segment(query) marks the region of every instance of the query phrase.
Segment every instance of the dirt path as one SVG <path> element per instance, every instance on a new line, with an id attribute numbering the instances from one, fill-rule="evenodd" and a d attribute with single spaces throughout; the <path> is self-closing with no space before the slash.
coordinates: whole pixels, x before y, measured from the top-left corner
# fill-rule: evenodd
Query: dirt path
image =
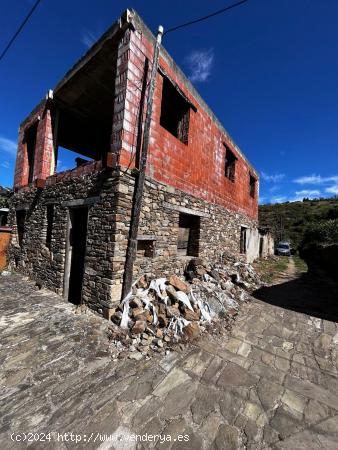
<path id="1" fill-rule="evenodd" d="M 294 259 L 292 257 L 288 258 L 288 263 L 287 267 L 284 271 L 279 273 L 274 279 L 273 284 L 280 284 L 285 282 L 289 280 L 295 279 L 298 276 Z"/>
<path id="2" fill-rule="evenodd" d="M 36 291 L 32 285 L 16 275 L 0 279 L 0 449 L 69 450 L 75 449 L 116 450 L 157 449 L 194 450 L 205 449 L 232 450 L 301 449 L 337 449 L 338 431 L 338 373 L 337 364 L 338 326 L 332 319 L 337 296 L 333 284 L 318 285 L 318 280 L 294 279 L 295 270 L 291 259 L 285 281 L 256 292 L 257 298 L 243 308 L 229 337 L 205 335 L 193 344 L 148 361 L 112 360 L 108 352 L 105 322 L 92 315 L 75 315 L 72 306 L 48 291 Z M 11 437 L 29 432 L 51 434 L 51 441 L 27 442 L 14 442 Z M 72 441 L 69 433 L 76 433 L 78 442 Z M 147 433 L 147 441 L 139 441 Z M 139 436 L 137 444 L 133 437 Z"/>

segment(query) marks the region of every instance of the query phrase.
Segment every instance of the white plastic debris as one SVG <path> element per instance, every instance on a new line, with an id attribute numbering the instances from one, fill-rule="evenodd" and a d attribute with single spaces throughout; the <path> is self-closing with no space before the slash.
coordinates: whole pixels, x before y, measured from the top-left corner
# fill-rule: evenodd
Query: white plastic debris
<path id="1" fill-rule="evenodd" d="M 153 317 L 153 324 L 156 325 L 158 324 L 158 318 L 156 312 L 156 310 L 154 306 L 148 297 L 144 296 L 142 296 L 141 299 L 145 305 L 145 309 L 150 310 L 151 310 Z"/>
<path id="2" fill-rule="evenodd" d="M 172 317 L 170 321 L 168 326 L 168 330 L 173 330 L 174 334 L 177 335 L 182 334 L 183 332 L 184 327 L 186 327 L 190 322 L 185 319 L 182 317 Z"/>
<path id="3" fill-rule="evenodd" d="M 191 289 L 190 294 L 191 298 L 194 304 L 195 304 L 199 307 L 203 319 L 209 322 L 211 322 L 210 309 L 210 307 L 207 302 L 203 303 L 202 302 L 200 299 L 196 299 L 196 298 L 194 295 L 192 290 Z"/>
<path id="4" fill-rule="evenodd" d="M 192 307 L 189 299 L 187 295 L 182 291 L 177 291 L 176 294 L 177 297 L 179 301 L 180 301 L 192 311 L 194 311 Z"/>
<path id="5" fill-rule="evenodd" d="M 122 300 L 123 310 L 120 326 L 121 328 L 126 329 L 128 328 L 129 318 L 129 303 L 132 297 L 132 292 L 131 292 Z"/>

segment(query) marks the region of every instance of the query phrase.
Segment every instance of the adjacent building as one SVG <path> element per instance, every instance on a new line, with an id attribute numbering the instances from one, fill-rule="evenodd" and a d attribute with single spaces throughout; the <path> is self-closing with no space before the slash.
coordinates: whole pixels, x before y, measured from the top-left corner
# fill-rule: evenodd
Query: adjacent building
<path id="1" fill-rule="evenodd" d="M 82 302 L 102 313 L 120 300 L 125 264 L 135 180 L 139 166 L 145 106 L 155 38 L 135 11 L 127 10 L 88 52 L 75 64 L 58 84 L 36 107 L 20 126 L 13 195 L 9 219 L 13 232 L 10 255 L 13 266 L 76 304 Z M 138 239 L 134 279 L 144 273 L 163 274 L 182 271 L 192 256 L 220 262 L 228 252 L 250 262 L 264 252 L 257 224 L 259 179 L 258 174 L 168 53 L 162 47 L 157 74 L 146 177 Z M 63 171 L 61 154 L 67 155 L 74 158 L 73 168 Z"/>

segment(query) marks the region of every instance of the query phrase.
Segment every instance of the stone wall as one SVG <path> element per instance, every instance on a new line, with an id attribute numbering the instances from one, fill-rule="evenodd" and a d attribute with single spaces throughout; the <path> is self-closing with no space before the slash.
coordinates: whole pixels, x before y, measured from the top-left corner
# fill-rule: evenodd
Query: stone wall
<path id="1" fill-rule="evenodd" d="M 83 300 L 92 308 L 97 310 L 101 305 L 110 304 L 112 285 L 112 262 L 114 254 L 114 235 L 116 227 L 115 208 L 117 197 L 117 177 L 116 173 L 100 172 L 76 178 L 70 177 L 56 184 L 46 185 L 45 189 L 32 188 L 28 191 L 22 191 L 12 196 L 9 222 L 13 228 L 13 235 L 10 253 L 11 264 L 16 266 L 18 270 L 36 280 L 40 284 L 60 294 L 63 293 L 65 269 L 66 250 L 68 239 L 69 207 L 88 206 L 88 220 L 87 241 L 83 287 Z M 22 248 L 19 247 L 16 222 L 16 210 L 26 210 L 25 230 Z M 52 233 L 50 249 L 46 246 L 47 205 L 54 205 L 54 212 Z"/>
<path id="2" fill-rule="evenodd" d="M 257 229 L 257 223 L 253 220 L 240 213 L 235 213 L 219 206 L 208 203 L 174 188 L 147 178 L 145 185 L 139 232 L 139 238 L 153 240 L 155 248 L 153 257 L 137 257 L 134 269 L 134 279 L 144 273 L 153 274 L 157 276 L 173 273 L 183 273 L 186 264 L 193 257 L 189 256 L 181 256 L 177 254 L 177 247 L 179 224 L 179 213 L 200 216 L 199 256 L 210 261 L 220 261 L 229 253 L 236 256 L 240 259 L 246 260 L 246 255 L 240 253 L 240 234 L 241 226 L 245 226 L 251 229 Z M 129 225 L 134 185 L 134 178 L 129 172 L 123 174 L 120 178 L 117 208 L 117 226 L 113 276 L 117 284 L 122 283 L 123 278 L 125 255 L 128 243 Z"/>
<path id="3" fill-rule="evenodd" d="M 82 297 L 83 301 L 94 310 L 101 312 L 103 308 L 108 308 L 120 300 L 129 230 L 134 184 L 134 177 L 130 172 L 103 171 L 76 177 L 66 177 L 54 184 L 48 179 L 44 189 L 33 188 L 15 194 L 12 199 L 9 221 L 13 229 L 13 237 L 10 249 L 10 257 L 12 265 L 16 265 L 18 270 L 28 275 L 44 286 L 61 294 L 63 294 L 68 236 L 69 208 L 87 205 L 89 210 L 86 253 Z M 206 202 L 181 191 L 148 178 L 145 187 L 139 233 L 139 237 L 152 240 L 155 246 L 153 257 L 143 256 L 137 258 L 134 273 L 135 278 L 144 273 L 163 275 L 171 273 L 182 273 L 191 256 L 181 256 L 177 254 L 177 247 L 180 212 L 200 217 L 199 256 L 212 261 L 220 261 L 228 252 L 244 259 L 245 255 L 239 255 L 241 226 L 256 228 L 256 222 L 240 214 Z M 15 213 L 16 209 L 26 209 L 25 231 L 22 248 L 18 244 Z M 54 204 L 54 217 L 50 249 L 46 246 L 47 206 Z"/>

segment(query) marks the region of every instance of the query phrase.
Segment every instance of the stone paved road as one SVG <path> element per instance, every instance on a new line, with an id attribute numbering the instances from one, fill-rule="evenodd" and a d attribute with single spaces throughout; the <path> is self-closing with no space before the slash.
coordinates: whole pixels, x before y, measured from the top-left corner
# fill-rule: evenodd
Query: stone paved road
<path id="1" fill-rule="evenodd" d="M 335 285 L 326 285 L 327 292 L 319 291 L 315 280 L 300 281 L 283 279 L 282 284 L 258 292 L 256 296 L 264 300 L 254 300 L 243 308 L 229 338 L 204 336 L 182 351 L 144 361 L 112 361 L 107 351 L 106 323 L 91 314 L 75 315 L 73 307 L 48 291 L 36 291 L 33 285 L 17 275 L 0 278 L 0 449 L 134 449 L 138 448 L 177 449 L 330 449 L 338 449 L 338 380 L 337 363 L 338 329 L 336 322 L 321 319 L 331 310 L 314 309 L 314 295 L 318 302 L 334 309 L 338 299 Z M 112 441 L 77 443 L 57 441 L 57 433 L 73 432 L 92 440 L 91 433 L 113 434 Z M 43 432 L 54 431 L 51 442 L 15 443 L 9 439 L 12 432 Z M 129 433 L 162 434 L 162 442 L 137 444 L 116 439 Z M 299 312 L 306 302 L 305 297 L 312 298 L 312 316 Z M 173 441 L 180 434 L 189 436 L 189 442 Z"/>

